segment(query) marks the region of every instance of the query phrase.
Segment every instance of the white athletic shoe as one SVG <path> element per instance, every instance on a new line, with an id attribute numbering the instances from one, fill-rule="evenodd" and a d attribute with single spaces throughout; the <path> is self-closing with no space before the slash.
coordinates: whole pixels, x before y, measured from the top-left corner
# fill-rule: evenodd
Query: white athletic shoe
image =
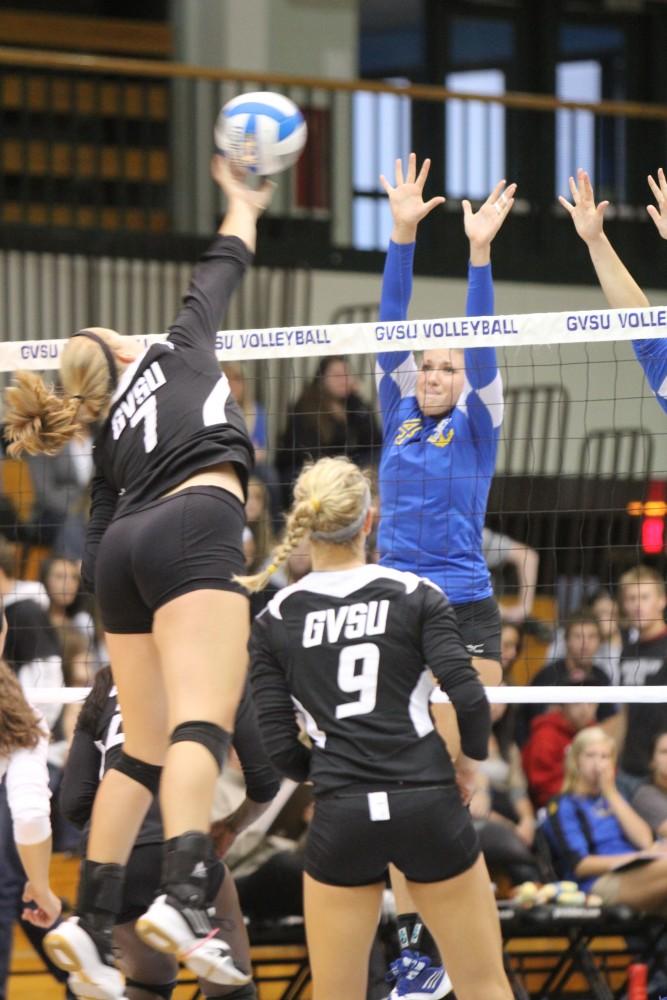
<path id="1" fill-rule="evenodd" d="M 233 961 L 229 945 L 217 936 L 217 931 L 212 928 L 206 911 L 182 906 L 168 900 L 165 894 L 155 900 L 146 913 L 137 920 L 136 932 L 145 943 L 158 951 L 174 955 L 198 976 L 220 985 L 246 985 L 252 978 L 237 968 Z"/>
<path id="2" fill-rule="evenodd" d="M 51 960 L 60 968 L 70 973 L 69 984 L 71 990 L 76 996 L 90 1000 L 125 1000 L 124 977 L 118 969 L 106 963 L 93 937 L 80 925 L 78 917 L 71 917 L 50 931 L 44 938 L 44 947 Z"/>

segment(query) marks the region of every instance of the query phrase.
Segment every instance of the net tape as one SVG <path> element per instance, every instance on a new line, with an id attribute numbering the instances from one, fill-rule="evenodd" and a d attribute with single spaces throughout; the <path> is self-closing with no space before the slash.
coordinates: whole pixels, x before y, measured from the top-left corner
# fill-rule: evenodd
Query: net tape
<path id="1" fill-rule="evenodd" d="M 493 704 L 542 704 L 587 703 L 601 704 L 632 703 L 644 703 L 653 704 L 667 701 L 667 686 L 654 685 L 636 686 L 595 686 L 577 685 L 575 686 L 520 686 L 486 687 L 485 691 L 489 702 Z M 28 701 L 34 704 L 72 703 L 83 701 L 91 691 L 87 688 L 76 687 L 70 688 L 44 688 L 24 688 L 24 693 Z M 446 702 L 450 699 L 436 687 L 434 700 Z"/>
<path id="2" fill-rule="evenodd" d="M 371 354 L 383 351 L 419 350 L 448 347 L 476 347 L 547 346 L 590 342 L 597 337 L 605 341 L 622 341 L 660 337 L 667 334 L 667 306 L 637 309 L 593 310 L 498 315 L 483 317 L 459 317 L 276 328 L 219 331 L 216 336 L 216 352 L 220 361 L 292 358 L 298 356 L 320 356 L 350 354 Z M 35 340 L 0 342 L 0 371 L 58 369 L 60 354 L 67 340 Z M 136 337 L 145 347 L 165 339 L 166 333 Z"/>

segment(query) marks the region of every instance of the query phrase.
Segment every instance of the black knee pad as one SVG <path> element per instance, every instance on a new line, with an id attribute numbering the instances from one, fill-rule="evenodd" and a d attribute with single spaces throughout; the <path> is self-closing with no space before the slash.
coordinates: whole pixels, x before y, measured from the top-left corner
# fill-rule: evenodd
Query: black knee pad
<path id="1" fill-rule="evenodd" d="M 171 744 L 185 741 L 198 743 L 206 748 L 210 752 L 220 769 L 227 755 L 231 740 L 231 734 L 215 723 L 203 721 L 190 721 L 178 725 L 173 731 L 170 738 Z"/>
<path id="2" fill-rule="evenodd" d="M 110 765 L 110 769 L 114 769 L 124 774 L 145 787 L 154 797 L 158 793 L 162 769 L 161 765 L 152 765 L 129 755 L 123 750 L 118 760 Z"/>
<path id="3" fill-rule="evenodd" d="M 131 978 L 127 978 L 125 983 L 126 987 L 133 987 L 158 996 L 166 1000 L 171 1000 L 176 983 L 176 981 L 167 984 L 159 985 L 143 983 Z"/>
<path id="4" fill-rule="evenodd" d="M 257 1000 L 257 994 L 255 984 L 251 982 L 222 994 L 209 995 L 205 995 L 205 1000 Z"/>

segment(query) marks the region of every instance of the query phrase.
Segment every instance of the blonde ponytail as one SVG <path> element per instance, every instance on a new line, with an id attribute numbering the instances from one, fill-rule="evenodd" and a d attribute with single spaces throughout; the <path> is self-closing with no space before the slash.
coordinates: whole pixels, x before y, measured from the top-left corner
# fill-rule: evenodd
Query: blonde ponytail
<path id="1" fill-rule="evenodd" d="M 268 567 L 252 576 L 235 576 L 235 581 L 252 593 L 262 590 L 276 571 L 288 558 L 306 536 L 328 544 L 350 545 L 357 538 L 370 503 L 370 484 L 363 472 L 349 460 L 342 458 L 323 458 L 316 463 L 305 466 L 294 487 L 294 502 L 287 518 L 284 537 L 274 549 Z"/>
<path id="2" fill-rule="evenodd" d="M 101 418 L 108 408 L 110 400 L 109 371 L 104 354 L 89 340 L 83 337 L 74 337 L 68 341 L 63 350 L 60 365 L 60 375 L 64 392 L 58 393 L 37 374 L 30 372 L 20 372 L 15 377 L 15 384 L 5 389 L 5 436 L 10 443 L 8 453 L 15 458 L 22 453 L 55 455 L 71 440 L 82 433 L 85 426 Z"/>

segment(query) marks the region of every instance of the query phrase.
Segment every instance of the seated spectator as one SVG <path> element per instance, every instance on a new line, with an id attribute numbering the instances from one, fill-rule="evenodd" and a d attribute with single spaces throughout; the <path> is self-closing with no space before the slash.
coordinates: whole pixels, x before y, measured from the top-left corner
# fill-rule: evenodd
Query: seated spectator
<path id="1" fill-rule="evenodd" d="M 34 528 L 34 538 L 37 543 L 49 547 L 73 560 L 78 561 L 83 557 L 88 506 L 88 490 L 93 468 L 91 438 L 84 438 L 68 442 L 57 455 L 26 455 L 25 460 L 29 468 L 34 492 L 34 503 L 29 522 Z"/>
<path id="2" fill-rule="evenodd" d="M 96 625 L 94 617 L 84 606 L 85 600 L 80 593 L 81 579 L 79 564 L 61 556 L 54 556 L 43 561 L 40 568 L 40 579 L 47 593 L 49 603 L 47 613 L 51 624 L 57 632 L 60 642 L 64 643 L 66 632 L 74 631 L 82 635 L 87 640 L 90 669 L 94 670 L 98 668 Z"/>
<path id="3" fill-rule="evenodd" d="M 531 615 L 535 598 L 539 565 L 539 555 L 536 550 L 503 534 L 497 533 L 485 527 L 483 531 L 482 548 L 484 557 L 488 567 L 492 572 L 508 566 L 512 567 L 515 574 L 518 600 L 514 603 L 502 606 L 502 614 L 504 621 L 521 623 Z M 502 596 L 495 585 L 496 596 Z"/>
<path id="4" fill-rule="evenodd" d="M 16 578 L 18 563 L 18 557 L 16 547 L 5 538 L 0 535 L 0 594 L 5 608 L 18 601 L 28 599 L 34 601 L 45 610 L 48 610 L 49 599 L 45 588 L 41 582 L 30 580 L 20 580 Z"/>
<path id="5" fill-rule="evenodd" d="M 620 613 L 618 603 L 606 588 L 602 588 L 591 597 L 586 609 L 590 611 L 598 621 L 601 640 L 594 661 L 608 676 L 611 684 L 620 684 L 619 665 L 621 653 L 626 637 L 620 625 Z M 547 661 L 556 660 L 565 656 L 565 630 L 560 626 L 547 652 Z"/>
<path id="6" fill-rule="evenodd" d="M 645 821 L 650 825 L 656 837 L 667 839 L 667 731 L 662 731 L 655 734 L 652 744 L 652 752 L 650 764 L 651 780 L 639 787 L 632 800 L 632 806 Z"/>
<path id="7" fill-rule="evenodd" d="M 362 400 L 351 374 L 348 361 L 342 356 L 321 358 L 314 378 L 305 388 L 287 418 L 287 422 L 279 443 L 276 460 L 287 503 L 291 486 L 308 457 L 315 461 L 321 458 L 345 455 L 363 468 L 377 463 L 381 441 L 381 433 L 371 406 Z"/>
<path id="8" fill-rule="evenodd" d="M 531 798 L 537 808 L 542 807 L 562 789 L 564 779 L 566 751 L 581 728 L 594 724 L 598 705 L 588 703 L 555 705 L 548 711 L 533 718 L 529 737 L 523 748 L 522 755 L 523 768 L 527 779 Z"/>
<path id="9" fill-rule="evenodd" d="M 663 577 L 653 568 L 640 565 L 624 573 L 619 580 L 619 596 L 622 613 L 634 633 L 623 649 L 619 666 L 622 685 L 667 685 L 667 631 L 664 616 L 667 599 Z M 626 704 L 620 714 L 620 722 L 615 735 L 621 747 L 619 782 L 630 799 L 641 783 L 649 778 L 652 740 L 657 733 L 667 729 L 667 702 L 651 704 Z"/>
<path id="10" fill-rule="evenodd" d="M 95 673 L 91 666 L 89 643 L 85 636 L 76 630 L 70 629 L 65 632 L 62 637 L 62 664 L 65 687 L 78 687 L 87 688 L 92 685 Z M 65 744 L 66 752 L 71 744 L 75 726 L 81 707 L 81 703 L 73 702 L 63 706 L 62 721 L 63 739 Z"/>
<path id="11" fill-rule="evenodd" d="M 574 684 L 592 686 L 609 686 L 609 679 L 606 673 L 595 665 L 595 659 L 600 643 L 600 630 L 597 620 L 590 612 L 580 611 L 571 617 L 566 626 L 565 632 L 566 652 L 564 658 L 547 664 L 532 678 L 531 685 L 544 687 L 570 685 Z M 523 705 L 518 713 L 517 730 L 518 741 L 522 746 L 530 734 L 531 721 L 538 715 L 547 710 L 549 702 L 545 704 L 533 704 Z M 615 714 L 617 710 L 614 705 L 603 704 L 598 707 L 597 721 L 602 722 Z"/>
<path id="12" fill-rule="evenodd" d="M 667 857 L 660 842 L 654 844 L 651 829 L 622 796 L 617 787 L 614 774 L 616 754 L 614 740 L 598 726 L 579 731 L 568 752 L 563 794 L 549 804 L 544 830 L 551 844 L 559 877 L 577 881 L 581 889 L 599 896 L 605 905 L 624 904 L 637 910 L 665 916 L 667 912 Z"/>
<path id="13" fill-rule="evenodd" d="M 5 649 L 5 660 L 16 675 L 23 688 L 50 687 L 61 687 L 63 682 L 61 646 L 56 632 L 50 623 L 46 612 L 33 600 L 20 600 L 6 606 L 5 611 L 8 627 Z M 35 706 L 45 718 L 52 731 L 61 714 L 62 706 L 57 703 L 40 703 L 36 701 Z"/>

